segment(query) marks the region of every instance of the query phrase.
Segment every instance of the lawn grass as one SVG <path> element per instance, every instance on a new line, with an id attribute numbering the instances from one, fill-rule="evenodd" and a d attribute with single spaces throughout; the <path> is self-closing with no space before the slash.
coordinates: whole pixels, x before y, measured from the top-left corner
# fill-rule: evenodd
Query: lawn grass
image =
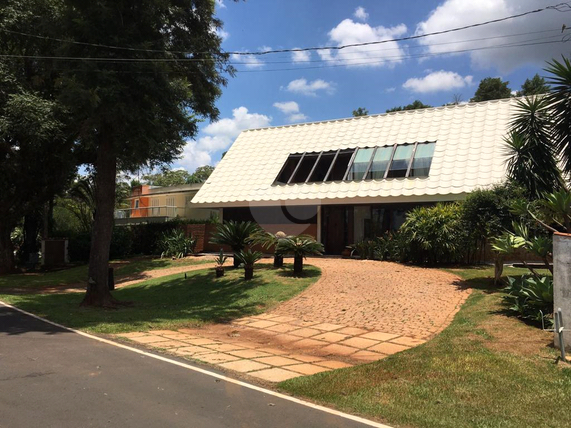
<path id="1" fill-rule="evenodd" d="M 81 283 L 85 283 L 87 278 L 87 264 L 74 267 L 55 271 L 6 275 L 0 277 L 0 290 L 3 288 L 38 288 Z M 115 276 L 116 280 L 127 276 L 135 275 L 144 271 L 174 267 L 178 266 L 195 265 L 206 263 L 212 263 L 212 261 L 198 257 L 187 257 L 187 258 L 175 260 L 168 259 L 138 258 L 121 261 L 111 261 L 110 266 L 115 268 Z"/>
<path id="2" fill-rule="evenodd" d="M 208 322 L 222 322 L 249 315 L 259 314 L 292 297 L 317 280 L 320 275 L 320 270 L 311 266 L 304 267 L 304 276 L 300 278 L 293 278 L 291 265 L 287 265 L 282 269 L 274 269 L 268 264 L 257 264 L 253 280 L 243 281 L 243 269 L 226 269 L 226 276 L 217 279 L 213 269 L 205 269 L 188 272 L 186 280 L 183 273 L 150 280 L 115 290 L 112 294 L 119 300 L 134 302 L 134 306 L 113 310 L 106 310 L 78 307 L 84 293 L 46 294 L 3 294 L 0 288 L 0 299 L 25 310 L 70 327 L 96 333 L 112 334 L 122 332 L 192 327 Z"/>
<path id="3" fill-rule="evenodd" d="M 463 278 L 473 292 L 448 328 L 432 340 L 420 346 L 370 364 L 294 379 L 278 384 L 281 390 L 350 412 L 381 420 L 394 426 L 419 427 L 547 427 L 566 426 L 571 418 L 571 408 L 567 405 L 571 396 L 571 370 L 568 366 L 556 363 L 558 353 L 551 347 L 552 335 L 506 315 L 502 300 L 503 293 L 492 286 L 493 268 L 447 269 Z M 505 275 L 525 274 L 525 269 L 508 269 Z"/>

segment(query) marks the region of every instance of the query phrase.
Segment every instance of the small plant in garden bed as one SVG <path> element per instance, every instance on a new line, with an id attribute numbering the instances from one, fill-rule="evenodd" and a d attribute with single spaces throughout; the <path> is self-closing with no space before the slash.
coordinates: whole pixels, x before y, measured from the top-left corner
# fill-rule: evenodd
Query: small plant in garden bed
<path id="1" fill-rule="evenodd" d="M 251 236 L 249 240 L 251 244 L 256 244 L 261 245 L 264 249 L 268 249 L 274 246 L 274 267 L 279 268 L 283 267 L 283 254 L 279 253 L 278 248 L 278 244 L 280 240 L 287 238 L 287 236 L 284 232 L 280 232 L 280 231 L 275 234 L 261 230 L 260 230 Z"/>
<path id="2" fill-rule="evenodd" d="M 554 299 L 553 290 L 553 278 L 549 276 L 524 275 L 520 277 L 507 277 L 508 285 L 505 289 L 507 295 L 503 298 L 509 306 L 509 310 L 517 314 L 521 318 L 533 321 L 542 321 L 542 317 L 545 321 L 551 322 L 550 314 L 553 314 L 553 303 Z"/>
<path id="3" fill-rule="evenodd" d="M 166 257 L 181 258 L 193 253 L 196 245 L 196 240 L 191 237 L 187 237 L 182 230 L 171 230 L 173 231 L 166 232 L 162 235 L 159 244 L 162 251 L 161 258 Z"/>
<path id="4" fill-rule="evenodd" d="M 317 242 L 313 237 L 306 235 L 300 235 L 296 236 L 290 236 L 279 241 L 277 247 L 277 251 L 282 255 L 290 254 L 294 256 L 294 275 L 299 276 L 303 273 L 303 261 L 307 256 L 314 255 L 319 255 L 323 254 L 324 248 L 322 244 Z"/>
<path id="5" fill-rule="evenodd" d="M 240 222 L 231 220 L 217 225 L 217 229 L 211 238 L 210 243 L 229 246 L 233 250 L 234 266 L 235 268 L 239 266 L 240 262 L 236 255 L 245 248 L 249 240 L 250 236 L 258 232 L 259 227 L 256 223 L 250 222 Z"/>
<path id="6" fill-rule="evenodd" d="M 247 250 L 243 250 L 235 254 L 235 258 L 237 258 L 240 263 L 244 265 L 245 277 L 244 275 L 245 280 L 250 280 L 253 278 L 254 264 L 262 258 L 262 253 L 258 251 L 253 252 L 249 249 Z"/>
<path id="7" fill-rule="evenodd" d="M 216 266 L 215 269 L 216 273 L 216 277 L 220 277 L 224 276 L 224 264 L 227 258 L 224 254 L 222 249 L 220 249 L 220 253 L 219 254 L 215 259 Z"/>

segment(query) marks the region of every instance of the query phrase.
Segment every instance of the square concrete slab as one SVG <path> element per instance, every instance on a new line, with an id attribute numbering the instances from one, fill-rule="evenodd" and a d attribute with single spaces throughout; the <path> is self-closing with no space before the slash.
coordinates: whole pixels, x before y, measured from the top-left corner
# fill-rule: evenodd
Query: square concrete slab
<path id="1" fill-rule="evenodd" d="M 285 333 L 289 332 L 293 330 L 299 329 L 299 326 L 297 326 L 286 324 L 276 324 L 276 325 L 268 327 L 267 326 L 267 330 L 268 330 L 280 333 Z"/>
<path id="2" fill-rule="evenodd" d="M 215 344 L 212 344 L 204 345 L 204 347 L 214 350 L 223 352 L 232 351 L 242 350 L 245 349 L 245 348 L 238 345 L 225 343 L 219 343 Z"/>
<path id="3" fill-rule="evenodd" d="M 270 367 L 264 364 L 253 361 L 247 360 L 239 360 L 237 361 L 229 362 L 220 364 L 220 366 L 228 369 L 244 373 L 252 371 L 261 370 Z"/>
<path id="4" fill-rule="evenodd" d="M 391 343 L 385 342 L 380 344 L 379 344 L 368 349 L 368 350 L 373 351 L 379 352 L 387 355 L 391 355 L 404 350 L 409 349 L 408 347 Z"/>
<path id="5" fill-rule="evenodd" d="M 362 338 L 370 339 L 380 341 L 386 341 L 390 340 L 399 336 L 398 334 L 392 334 L 380 332 L 369 332 L 371 333 L 367 333 L 360 336 Z"/>
<path id="6" fill-rule="evenodd" d="M 386 355 L 375 352 L 369 351 L 359 351 L 356 353 L 351 355 L 351 359 L 354 359 L 359 361 L 368 362 L 376 361 L 382 359 L 386 357 Z"/>
<path id="7" fill-rule="evenodd" d="M 393 339 L 389 342 L 398 344 L 412 347 L 415 346 L 425 343 L 426 341 L 421 339 L 417 339 L 405 336 L 401 336 L 401 337 L 394 339 Z"/>
<path id="8" fill-rule="evenodd" d="M 152 343 L 151 345 L 155 347 L 162 348 L 178 348 L 187 346 L 187 344 L 183 342 L 172 340 L 167 340 L 169 341 L 164 341 Z"/>
<path id="9" fill-rule="evenodd" d="M 151 335 L 149 336 L 133 337 L 129 339 L 131 340 L 140 343 L 145 344 L 149 344 L 161 342 L 166 342 L 171 340 L 171 339 L 159 336 Z"/>
<path id="10" fill-rule="evenodd" d="M 294 343 L 294 346 L 303 348 L 322 347 L 329 344 L 327 343 L 329 342 L 320 341 L 312 339 L 303 339 Z"/>
<path id="11" fill-rule="evenodd" d="M 180 348 L 170 351 L 177 355 L 186 356 L 191 356 L 199 354 L 212 353 L 212 349 L 204 348 L 196 346 L 188 346 L 186 347 Z"/>
<path id="12" fill-rule="evenodd" d="M 365 349 L 375 345 L 380 343 L 379 342 L 379 341 L 368 339 L 367 339 L 360 337 L 354 337 L 341 342 L 341 344 L 361 349 Z"/>
<path id="13" fill-rule="evenodd" d="M 271 382 L 281 382 L 293 378 L 298 377 L 301 375 L 298 373 L 279 368 L 272 368 L 253 372 L 249 373 L 249 375 Z"/>
<path id="14" fill-rule="evenodd" d="M 305 363 L 306 364 L 301 364 L 290 366 L 287 367 L 287 369 L 301 373 L 305 375 L 310 375 L 326 371 L 330 371 L 331 370 L 327 368 Z"/>
<path id="15" fill-rule="evenodd" d="M 241 358 L 248 358 L 246 359 L 272 356 L 272 355 L 266 352 L 259 351 L 252 349 L 244 349 L 246 350 L 233 351 L 229 351 L 230 354 L 237 356 Z"/>
<path id="16" fill-rule="evenodd" d="M 299 364 L 299 361 L 285 357 L 279 356 L 272 356 L 268 357 L 264 357 L 255 359 L 255 361 L 274 366 L 279 366 L 277 367 L 291 365 L 295 364 Z"/>
<path id="17" fill-rule="evenodd" d="M 339 342 L 347 338 L 348 336 L 343 334 L 328 332 L 329 333 L 324 333 L 320 335 L 314 336 L 313 339 L 326 341 L 329 342 L 334 343 Z"/>
<path id="18" fill-rule="evenodd" d="M 316 356 L 307 355 L 295 354 L 291 354 L 287 355 L 288 358 L 292 358 L 302 362 L 311 363 L 321 361 L 323 360 L 323 358 Z"/>
<path id="19" fill-rule="evenodd" d="M 262 329 L 263 328 L 272 327 L 270 326 L 274 326 L 278 323 L 272 321 L 260 320 L 262 321 L 258 321 L 251 323 L 247 324 L 248 327 L 258 328 Z"/>
<path id="20" fill-rule="evenodd" d="M 338 361 L 330 360 L 319 361 L 313 364 L 332 369 L 339 369 L 343 368 L 352 367 L 352 365 L 350 364 Z"/>
<path id="21" fill-rule="evenodd" d="M 148 333 L 142 332 L 132 332 L 128 333 L 123 333 L 115 335 L 118 337 L 129 338 L 130 338 L 146 336 L 148 335 Z"/>
<path id="22" fill-rule="evenodd" d="M 344 326 L 335 324 L 327 323 L 322 323 L 314 325 L 311 327 L 313 328 L 326 331 L 332 331 L 337 330 L 343 328 L 343 327 Z"/>
<path id="23" fill-rule="evenodd" d="M 195 359 L 213 364 L 217 364 L 226 362 L 239 360 L 239 357 L 227 354 L 221 353 L 213 353 L 211 354 L 199 354 L 194 357 Z"/>
<path id="24" fill-rule="evenodd" d="M 194 339 L 184 340 L 184 342 L 193 345 L 201 345 L 216 344 L 221 343 L 216 340 L 212 339 L 200 338 L 196 338 Z"/>
<path id="25" fill-rule="evenodd" d="M 289 334 L 302 337 L 311 337 L 321 333 L 321 332 L 322 331 L 311 328 L 303 328 L 289 332 Z"/>
<path id="26" fill-rule="evenodd" d="M 358 351 L 359 349 L 347 346 L 336 344 L 332 344 L 323 348 L 322 347 L 322 351 L 330 355 L 342 355 L 344 356 L 352 354 Z"/>
<path id="27" fill-rule="evenodd" d="M 346 334 L 348 335 L 355 336 L 367 333 L 368 332 L 367 330 L 353 327 L 346 327 L 336 331 L 336 333 Z"/>
<path id="28" fill-rule="evenodd" d="M 300 340 L 300 336 L 296 336 L 289 334 L 278 334 L 272 339 L 281 344 L 287 344 Z"/>
<path id="29" fill-rule="evenodd" d="M 272 318 L 272 321 L 283 323 L 289 323 L 296 320 L 296 318 L 287 316 L 277 316 Z"/>

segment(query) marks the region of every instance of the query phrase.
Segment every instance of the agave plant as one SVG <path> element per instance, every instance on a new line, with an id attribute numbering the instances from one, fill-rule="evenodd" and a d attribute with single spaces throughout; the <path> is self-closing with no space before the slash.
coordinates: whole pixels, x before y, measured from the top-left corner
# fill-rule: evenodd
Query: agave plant
<path id="1" fill-rule="evenodd" d="M 236 253 L 234 257 L 238 259 L 240 264 L 241 262 L 244 266 L 245 273 L 244 280 L 250 280 L 253 278 L 254 264 L 262 258 L 262 253 L 258 251 L 253 252 L 249 249 L 247 250 L 243 250 Z"/>
<path id="2" fill-rule="evenodd" d="M 283 232 L 280 231 L 275 234 L 261 230 L 253 234 L 250 238 L 250 244 L 257 244 L 261 246 L 265 249 L 274 248 L 274 267 L 279 268 L 283 267 L 283 254 L 278 252 L 278 244 L 280 240 L 287 238 L 287 235 Z"/>
<path id="3" fill-rule="evenodd" d="M 236 255 L 246 247 L 250 236 L 254 234 L 259 230 L 259 226 L 253 222 L 240 222 L 231 220 L 217 225 L 217 229 L 211 238 L 210 243 L 229 246 L 232 249 L 234 262 L 233 264 L 235 268 L 239 266 L 240 262 Z"/>
<path id="4" fill-rule="evenodd" d="M 303 261 L 307 256 L 314 255 L 320 255 L 323 253 L 324 249 L 322 244 L 317 242 L 313 237 L 306 235 L 301 235 L 297 236 L 289 236 L 278 241 L 277 250 L 280 254 L 290 254 L 294 256 L 294 275 L 298 276 L 302 274 L 303 270 Z"/>
<path id="5" fill-rule="evenodd" d="M 508 277 L 508 286 L 504 289 L 507 293 L 504 299 L 507 304 L 510 311 L 517 313 L 520 317 L 536 321 L 541 321 L 542 314 L 547 315 L 553 313 L 553 278 L 550 276 L 540 276 L 538 277 L 526 275 L 519 278 Z"/>

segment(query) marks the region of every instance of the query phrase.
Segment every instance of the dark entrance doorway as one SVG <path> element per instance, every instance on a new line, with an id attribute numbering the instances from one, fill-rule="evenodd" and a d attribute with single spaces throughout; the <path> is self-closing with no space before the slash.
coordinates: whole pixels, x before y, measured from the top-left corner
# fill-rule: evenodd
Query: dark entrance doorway
<path id="1" fill-rule="evenodd" d="M 352 206 L 322 206 L 323 211 L 322 222 L 322 242 L 323 242 L 326 254 L 340 255 L 351 239 L 348 226 L 352 221 Z"/>

